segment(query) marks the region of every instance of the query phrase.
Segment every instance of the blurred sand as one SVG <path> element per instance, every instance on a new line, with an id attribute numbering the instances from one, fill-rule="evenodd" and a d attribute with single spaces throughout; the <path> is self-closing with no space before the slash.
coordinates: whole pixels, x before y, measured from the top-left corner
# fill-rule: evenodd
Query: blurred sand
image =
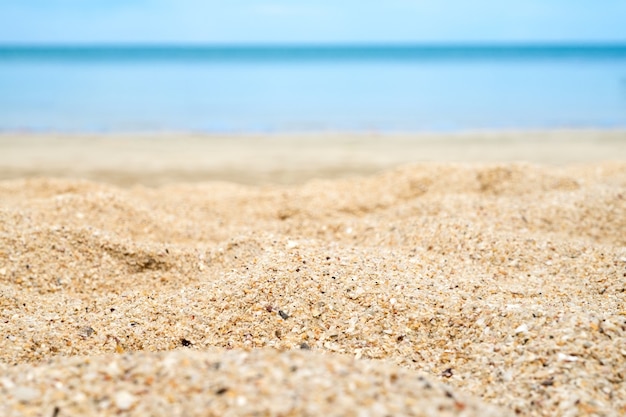
<path id="1" fill-rule="evenodd" d="M 375 173 L 407 163 L 437 162 L 491 163 L 496 162 L 527 162 L 558 165 L 626 159 L 626 131 L 555 131 L 551 132 L 484 132 L 449 134 L 404 134 L 386 135 L 364 134 L 204 135 L 182 134 L 122 135 L 0 134 L 0 179 L 46 176 L 82 178 L 128 186 L 133 184 L 158 185 L 176 182 L 229 181 L 247 184 L 298 184 L 313 178 L 334 178 Z"/>
<path id="2" fill-rule="evenodd" d="M 78 138 L 60 138 L 54 147 L 43 137 L 2 136 L 0 169 L 20 178 L 0 182 L 0 415 L 169 415 L 409 415 L 522 416 L 623 415 L 626 411 L 626 164 L 623 132 L 567 134 L 552 137 L 515 134 L 502 141 L 496 134 L 464 144 L 461 138 L 420 138 L 420 147 L 406 137 L 348 138 L 307 138 L 299 147 L 280 137 L 241 139 L 240 152 L 224 138 L 207 145 L 198 138 L 180 139 L 177 145 L 164 138 L 151 151 L 149 138 L 97 137 L 95 143 Z M 244 185 L 206 180 L 231 179 L 247 183 L 288 182 L 296 185 Z M 49 178 L 51 174 L 100 180 Z M 305 181 L 312 176 L 350 177 Z M 375 175 L 354 175 L 383 169 Z"/>

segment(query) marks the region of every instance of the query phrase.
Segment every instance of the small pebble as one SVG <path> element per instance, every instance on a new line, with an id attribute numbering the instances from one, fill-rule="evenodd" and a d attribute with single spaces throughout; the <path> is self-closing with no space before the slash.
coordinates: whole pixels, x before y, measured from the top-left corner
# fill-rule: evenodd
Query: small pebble
<path id="1" fill-rule="evenodd" d="M 574 362 L 578 361 L 578 357 L 561 353 L 557 353 L 559 354 L 557 356 L 559 361 L 570 362 Z"/>
<path id="2" fill-rule="evenodd" d="M 116 407 L 120 410 L 123 411 L 130 409 L 136 400 L 135 396 L 126 391 L 121 391 L 116 393 L 114 399 Z"/>
<path id="3" fill-rule="evenodd" d="M 527 324 L 522 324 L 515 329 L 515 334 L 524 333 L 528 332 L 529 328 L 528 328 Z"/>
<path id="4" fill-rule="evenodd" d="M 93 328 L 89 326 L 84 326 L 80 328 L 79 332 L 79 336 L 86 339 L 87 338 L 91 336 L 95 332 Z"/>

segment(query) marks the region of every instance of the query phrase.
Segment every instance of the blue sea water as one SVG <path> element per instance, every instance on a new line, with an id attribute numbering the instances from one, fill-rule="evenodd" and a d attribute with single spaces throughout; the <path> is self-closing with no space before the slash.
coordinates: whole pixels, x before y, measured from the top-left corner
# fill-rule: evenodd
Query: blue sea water
<path id="1" fill-rule="evenodd" d="M 626 45 L 406 45 L 376 46 L 0 46 L 0 131 L 67 131 L 71 132 L 164 131 L 249 132 L 334 131 L 403 132 L 502 129 L 603 128 L 626 128 Z"/>

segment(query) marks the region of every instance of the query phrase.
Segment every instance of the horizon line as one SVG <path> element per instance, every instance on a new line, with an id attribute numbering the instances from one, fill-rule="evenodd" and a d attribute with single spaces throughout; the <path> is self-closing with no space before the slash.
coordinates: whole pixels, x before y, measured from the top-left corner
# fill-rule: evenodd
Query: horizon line
<path id="1" fill-rule="evenodd" d="M 90 62 L 113 60 L 124 62 L 160 61 L 167 62 L 264 62 L 286 61 L 297 62 L 330 61 L 395 61 L 399 62 L 420 61 L 471 60 L 517 60 L 521 59 L 544 60 L 556 60 L 605 59 L 622 61 L 626 59 L 626 43 L 620 44 L 299 44 L 142 44 L 118 44 L 28 45 L 0 45 L 0 61 L 9 62 L 31 61 Z"/>
<path id="2" fill-rule="evenodd" d="M 155 42 L 151 41 L 145 42 L 118 42 L 110 41 L 104 42 L 100 41 L 94 42 L 0 42 L 0 48 L 16 48 L 39 47 L 62 48 L 84 47 L 123 48 L 176 47 L 199 48 L 236 48 L 240 47 L 251 48 L 325 48 L 367 48 L 396 47 L 400 48 L 457 47 L 549 47 L 626 47 L 626 40 L 621 41 L 470 41 L 433 41 L 423 42 L 417 41 L 395 42 L 381 42 L 377 41 L 365 42 L 361 41 L 355 42 Z"/>

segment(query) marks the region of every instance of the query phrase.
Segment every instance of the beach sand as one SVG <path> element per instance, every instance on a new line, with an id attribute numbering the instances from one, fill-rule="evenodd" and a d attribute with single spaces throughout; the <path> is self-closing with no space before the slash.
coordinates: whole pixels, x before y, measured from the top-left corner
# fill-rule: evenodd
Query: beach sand
<path id="1" fill-rule="evenodd" d="M 0 135 L 0 388 L 0 416 L 148 415 L 310 415 L 617 416 L 626 414 L 626 132 L 541 132 L 442 136 L 356 136 L 172 137 Z"/>
<path id="2" fill-rule="evenodd" d="M 333 179 L 358 175 L 370 175 L 405 164 L 436 162 L 483 163 L 526 162 L 557 165 L 626 160 L 626 131 L 574 131 L 544 132 L 477 132 L 450 134 L 283 134 L 261 135 L 131 134 L 102 135 L 18 134 L 0 133 L 0 180 L 44 176 L 85 179 L 125 186 L 139 184 L 154 186 L 184 182 L 226 181 L 252 185 L 275 184 L 299 184 L 311 179 L 327 178 Z"/>

